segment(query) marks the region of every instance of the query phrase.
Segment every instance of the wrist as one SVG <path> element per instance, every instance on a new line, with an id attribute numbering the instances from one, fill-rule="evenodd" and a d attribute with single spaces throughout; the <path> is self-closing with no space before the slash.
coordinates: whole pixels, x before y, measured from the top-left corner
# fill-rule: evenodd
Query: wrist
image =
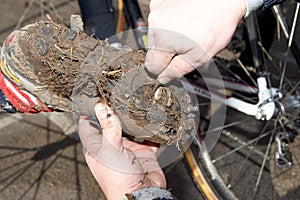
<path id="1" fill-rule="evenodd" d="M 253 12 L 255 10 L 262 6 L 264 4 L 264 0 L 244 0 L 246 5 L 246 12 L 245 17 L 249 16 L 249 14 Z"/>
<path id="2" fill-rule="evenodd" d="M 172 195 L 168 190 L 159 188 L 157 187 L 151 187 L 147 188 L 143 188 L 133 192 L 130 194 L 126 194 L 126 196 L 123 200 L 146 200 L 160 199 L 171 200 L 175 200 L 172 196 Z"/>
<path id="3" fill-rule="evenodd" d="M 246 17 L 252 12 L 262 6 L 264 7 L 262 8 L 270 8 L 275 5 L 278 4 L 279 4 L 285 1 L 286 0 L 244 0 L 246 4 L 247 10 L 245 17 Z"/>
<path id="4" fill-rule="evenodd" d="M 263 2 L 264 5 L 262 6 L 265 8 L 270 8 L 275 5 L 279 4 L 285 1 L 286 0 L 263 0 L 264 4 Z"/>

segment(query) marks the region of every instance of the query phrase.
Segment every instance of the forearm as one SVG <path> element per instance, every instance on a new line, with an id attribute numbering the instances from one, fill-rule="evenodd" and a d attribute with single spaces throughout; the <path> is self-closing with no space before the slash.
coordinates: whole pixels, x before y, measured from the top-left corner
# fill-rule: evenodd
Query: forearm
<path id="1" fill-rule="evenodd" d="M 246 6 L 247 7 L 247 11 L 245 17 L 246 17 L 253 11 L 257 9 L 263 5 L 264 1 L 265 0 L 245 0 Z"/>
<path id="2" fill-rule="evenodd" d="M 247 7 L 247 11 L 245 17 L 246 17 L 253 11 L 263 6 L 265 8 L 270 8 L 275 5 L 278 4 L 279 4 L 285 1 L 286 0 L 245 0 L 245 1 Z"/>
<path id="3" fill-rule="evenodd" d="M 126 194 L 126 198 L 122 199 L 125 200 L 133 200 L 131 199 L 138 200 L 145 200 L 145 199 L 149 200 L 158 199 L 171 200 L 175 200 L 172 196 L 170 192 L 164 189 L 163 189 L 152 187 L 148 188 L 144 188 L 136 191 L 130 194 Z"/>

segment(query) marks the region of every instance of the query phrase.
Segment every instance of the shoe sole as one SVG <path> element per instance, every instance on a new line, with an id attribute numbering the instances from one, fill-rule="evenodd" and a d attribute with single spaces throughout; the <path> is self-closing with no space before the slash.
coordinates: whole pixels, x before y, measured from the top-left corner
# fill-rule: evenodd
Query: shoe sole
<path id="1" fill-rule="evenodd" d="M 175 81 L 169 86 L 162 86 L 146 72 L 144 64 L 145 53 L 138 50 L 124 49 L 115 49 L 106 42 L 97 40 L 81 32 L 76 33 L 67 27 L 51 22 L 41 22 L 23 28 L 10 34 L 3 45 L 1 53 L 3 74 L 20 88 L 29 92 L 37 97 L 53 110 L 71 111 L 83 115 L 93 116 L 95 103 L 99 101 L 107 102 L 117 113 L 122 123 L 123 130 L 129 135 L 141 141 L 146 140 L 162 144 L 183 143 L 196 133 L 198 111 L 195 105 L 195 98 L 191 98 L 189 94 L 185 91 L 179 81 Z"/>

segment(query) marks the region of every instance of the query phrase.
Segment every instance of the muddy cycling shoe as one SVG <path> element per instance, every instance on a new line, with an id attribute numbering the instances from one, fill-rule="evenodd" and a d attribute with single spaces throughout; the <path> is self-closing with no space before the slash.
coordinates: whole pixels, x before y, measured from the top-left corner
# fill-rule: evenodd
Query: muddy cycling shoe
<path id="1" fill-rule="evenodd" d="M 181 82 L 175 81 L 167 85 L 161 85 L 145 71 L 144 63 L 145 55 L 143 51 L 126 48 L 117 49 L 112 47 L 105 41 L 97 40 L 87 35 L 76 25 L 71 28 L 51 21 L 42 21 L 38 23 L 29 25 L 19 30 L 12 32 L 7 38 L 3 45 L 1 53 L 1 88 L 4 94 L 16 108 L 22 112 L 61 111 L 68 111 L 75 112 L 79 115 L 94 116 L 94 105 L 100 101 L 112 106 L 122 122 L 123 130 L 129 135 L 142 140 L 147 140 L 161 144 L 184 143 L 195 132 L 198 107 L 194 104 L 194 100 L 183 88 Z"/>

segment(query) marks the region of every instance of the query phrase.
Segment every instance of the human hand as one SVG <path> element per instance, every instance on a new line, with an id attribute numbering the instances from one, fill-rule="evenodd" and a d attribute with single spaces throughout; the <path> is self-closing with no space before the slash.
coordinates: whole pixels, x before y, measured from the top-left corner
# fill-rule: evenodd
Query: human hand
<path id="1" fill-rule="evenodd" d="M 135 142 L 122 138 L 121 124 L 116 114 L 106 105 L 101 103 L 96 105 L 95 112 L 102 128 L 102 135 L 99 134 L 99 130 L 90 124 L 87 117 L 81 117 L 79 123 L 79 135 L 83 145 L 85 159 L 93 175 L 108 199 L 116 200 L 125 198 L 125 194 L 129 194 L 136 190 L 148 187 L 155 187 L 166 188 L 166 182 L 165 177 L 156 159 L 155 153 L 159 147 L 135 143 Z"/>
<path id="2" fill-rule="evenodd" d="M 239 22 L 246 13 L 246 5 L 244 0 L 184 0 L 151 0 L 150 5 L 150 13 L 148 19 L 149 32 L 148 33 L 148 52 L 146 58 L 146 66 L 149 71 L 158 76 L 158 80 L 163 84 L 168 82 L 172 79 L 179 78 L 195 69 L 208 61 L 228 44 Z"/>

